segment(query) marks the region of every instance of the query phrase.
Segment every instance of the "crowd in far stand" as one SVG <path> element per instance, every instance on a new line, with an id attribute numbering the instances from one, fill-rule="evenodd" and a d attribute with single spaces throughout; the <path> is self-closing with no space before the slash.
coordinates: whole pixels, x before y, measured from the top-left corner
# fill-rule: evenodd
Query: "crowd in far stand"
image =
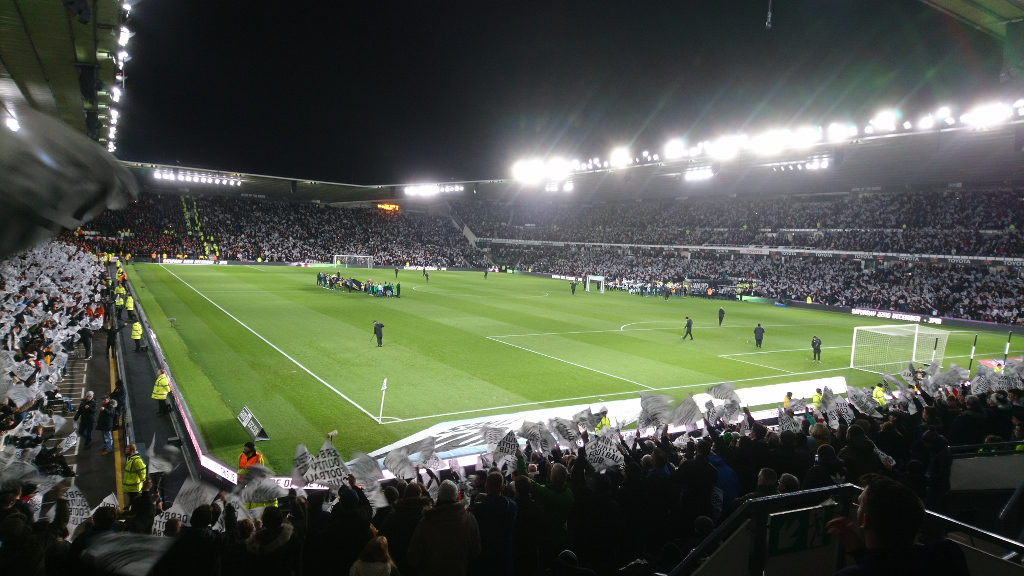
<path id="1" fill-rule="evenodd" d="M 483 200 L 454 200 L 452 210 L 479 238 L 652 245 L 695 245 L 778 246 L 876 252 L 1023 257 L 1024 253 L 1024 205 L 1021 190 L 967 191 L 923 191 L 857 193 L 840 196 L 749 198 L 724 197 L 588 203 L 576 199 L 499 202 Z"/>
<path id="2" fill-rule="evenodd" d="M 610 287 L 628 287 L 641 283 L 684 282 L 688 279 L 698 279 L 724 285 L 746 282 L 752 284 L 750 295 L 779 300 L 804 300 L 809 297 L 816 303 L 846 307 L 864 307 L 1018 325 L 1024 323 L 1024 310 L 1019 295 L 1024 293 L 1024 280 L 1019 269 L 946 264 L 899 262 L 868 262 L 866 266 L 856 260 L 780 257 L 703 255 L 693 253 L 689 259 L 676 253 L 649 249 L 620 249 L 589 247 L 514 246 L 494 244 L 490 255 L 498 265 L 536 272 L 580 277 L 586 274 L 602 275 L 608 279 Z"/>
<path id="3" fill-rule="evenodd" d="M 153 253 L 194 257 L 217 257 L 228 260 L 295 262 L 313 261 L 329 263 L 336 254 L 370 255 L 375 265 L 386 266 L 405 264 L 442 267 L 483 267 L 485 259 L 480 251 L 471 246 L 450 218 L 410 212 L 385 212 L 370 208 L 337 208 L 326 205 L 251 198 L 199 197 L 182 201 L 182 197 L 145 195 L 140 200 L 123 210 L 106 212 L 84 228 L 92 235 L 83 238 L 94 250 L 147 256 Z"/>

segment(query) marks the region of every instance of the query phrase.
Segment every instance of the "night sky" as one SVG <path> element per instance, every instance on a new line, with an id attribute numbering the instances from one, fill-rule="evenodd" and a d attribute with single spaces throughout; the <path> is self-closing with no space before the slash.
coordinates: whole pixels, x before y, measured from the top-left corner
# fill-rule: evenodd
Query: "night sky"
<path id="1" fill-rule="evenodd" d="M 749 131 L 796 122 L 864 121 L 885 105 L 920 111 L 950 102 L 967 105 L 998 90 L 1001 44 L 913 0 L 774 0 L 771 31 L 764 29 L 768 0 L 539 1 L 472 0 L 264 2 L 143 0 L 135 5 L 128 25 L 132 30 L 117 153 L 122 159 L 356 184 L 393 184 L 509 177 L 511 162 L 530 155 L 605 158 L 616 144 L 658 153 L 668 137 L 685 136 L 691 143 L 733 129 Z"/>

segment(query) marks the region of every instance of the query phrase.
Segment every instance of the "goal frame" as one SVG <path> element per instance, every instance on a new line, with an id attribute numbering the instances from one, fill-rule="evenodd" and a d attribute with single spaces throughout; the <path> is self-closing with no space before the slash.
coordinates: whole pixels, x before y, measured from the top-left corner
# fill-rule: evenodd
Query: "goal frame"
<path id="1" fill-rule="evenodd" d="M 332 264 L 334 268 L 373 268 L 373 256 L 369 255 L 351 254 L 335 254 L 332 258 Z M 366 264 L 361 266 L 357 265 L 352 265 L 353 262 L 363 262 Z"/>
<path id="2" fill-rule="evenodd" d="M 598 287 L 598 292 L 602 294 L 605 292 L 605 288 L 606 280 L 604 276 L 591 275 L 587 275 L 585 278 L 584 288 L 586 292 L 591 292 L 591 283 L 596 283 Z"/>
<path id="3" fill-rule="evenodd" d="M 949 333 L 945 331 L 923 326 L 919 324 L 892 324 L 884 325 L 855 326 L 851 349 L 850 368 L 876 374 L 886 374 L 891 372 L 872 368 L 884 369 L 887 365 L 896 368 L 895 372 L 900 372 L 910 363 L 930 364 L 937 361 L 941 367 L 943 361 Z M 897 337 L 902 336 L 910 339 L 910 349 L 904 351 L 904 356 L 900 358 L 882 359 L 886 361 L 873 364 L 866 364 L 862 361 L 857 363 L 858 337 L 862 332 L 872 332 L 884 334 L 886 329 L 905 332 L 901 334 L 888 334 L 888 336 Z"/>

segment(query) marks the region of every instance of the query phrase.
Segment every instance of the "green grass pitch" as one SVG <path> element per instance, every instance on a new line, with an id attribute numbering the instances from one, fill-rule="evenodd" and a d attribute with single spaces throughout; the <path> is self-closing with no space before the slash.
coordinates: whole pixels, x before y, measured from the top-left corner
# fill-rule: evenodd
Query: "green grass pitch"
<path id="1" fill-rule="evenodd" d="M 400 271 L 402 297 L 388 299 L 328 291 L 315 284 L 317 269 L 273 266 L 195 266 L 138 264 L 127 270 L 177 381 L 211 451 L 226 462 L 233 462 L 248 436 L 234 417 L 247 404 L 272 437 L 259 445 L 272 468 L 287 475 L 296 444 L 318 447 L 327 431 L 339 429 L 335 443 L 342 455 L 377 449 L 438 422 L 549 407 L 626 399 L 650 390 L 680 398 L 719 382 L 733 382 L 738 388 L 841 375 L 852 385 L 868 386 L 877 380 L 870 374 L 848 369 L 853 327 L 873 323 L 863 317 L 758 304 L 689 298 L 644 298 L 620 292 L 570 294 L 568 282 L 520 275 L 433 271 L 427 284 L 419 271 Z M 946 360 L 966 366 L 975 332 L 953 331 L 947 344 Z M 1002 357 L 1005 333 L 982 333 L 977 348 L 980 357 Z M 348 269 L 359 280 L 394 281 L 393 270 Z M 816 333 L 823 341 L 822 364 L 810 362 L 810 339 Z M 680 340 L 685 315 L 694 318 L 694 342 Z M 752 330 L 759 321 L 766 329 L 763 349 L 754 348 Z M 371 325 L 375 318 L 384 324 L 384 347 L 377 348 Z M 383 378 L 389 379 L 382 424 L 377 423 Z M 728 311 L 722 328 L 716 324 L 719 305 Z"/>

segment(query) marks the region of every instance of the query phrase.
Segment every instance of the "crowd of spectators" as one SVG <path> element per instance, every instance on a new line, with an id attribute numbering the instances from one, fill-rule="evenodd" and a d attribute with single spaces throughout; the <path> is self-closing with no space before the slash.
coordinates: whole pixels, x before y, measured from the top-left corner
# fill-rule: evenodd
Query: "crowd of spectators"
<path id="1" fill-rule="evenodd" d="M 0 389 L 0 432 L 6 444 L 31 435 L 34 453 L 41 452 L 42 437 L 35 428 L 42 423 L 32 416 L 45 404 L 53 402 L 63 409 L 67 406 L 59 392 L 58 384 L 65 374 L 70 351 L 81 340 L 87 357 L 91 355 L 92 333 L 101 327 L 105 311 L 100 297 L 105 287 L 102 267 L 93 256 L 73 246 L 51 243 L 45 243 L 0 264 Z M 11 453 L 3 453 L 0 457 L 10 457 Z"/>
<path id="2" fill-rule="evenodd" d="M 448 217 L 409 212 L 387 212 L 369 208 L 338 208 L 327 205 L 252 198 L 188 197 L 183 204 L 181 195 L 144 195 L 142 199 L 123 210 L 105 212 L 85 228 L 92 235 L 81 237 L 97 251 L 146 256 L 153 254 L 196 258 L 217 257 L 228 260 L 279 262 L 331 262 L 334 254 L 372 255 L 374 265 L 386 266 L 405 264 L 442 267 L 482 267 L 486 261 L 482 253 L 470 244 Z"/>
<path id="3" fill-rule="evenodd" d="M 1021 257 L 1024 253 L 1021 215 L 1024 209 L 1020 190 L 993 191 L 930 191 L 878 192 L 809 197 L 797 196 L 769 198 L 691 198 L 679 200 L 636 200 L 588 204 L 567 199 L 531 202 L 499 202 L 483 200 L 452 201 L 453 213 L 480 238 L 650 245 L 689 245 L 770 246 L 899 253 Z"/>
<path id="4" fill-rule="evenodd" d="M 1018 268 L 984 267 L 955 264 L 865 261 L 842 259 L 693 254 L 688 258 L 674 251 L 638 248 L 564 247 L 493 244 L 490 256 L 500 265 L 533 272 L 582 277 L 586 274 L 605 276 L 610 287 L 630 287 L 639 283 L 676 282 L 698 279 L 722 286 L 745 282 L 753 286 L 746 294 L 781 301 L 810 299 L 815 303 L 844 307 L 864 307 L 1018 325 L 1024 323 L 1024 309 L 1019 296 L 1024 293 L 1024 281 Z"/>
<path id="5" fill-rule="evenodd" d="M 19 472 L 7 444 L 23 450 L 48 451 L 42 425 L 24 420 L 43 402 L 65 403 L 52 394 L 69 350 L 102 324 L 102 301 L 109 288 L 99 261 L 75 246 L 47 243 L 0 265 L 4 294 L 2 309 L 5 414 L 11 414 L 0 465 L 0 565 L 14 573 L 48 575 L 110 572 L 108 560 L 122 554 L 147 557 L 155 576 L 199 570 L 202 574 L 296 575 L 333 572 L 357 576 L 385 574 L 602 574 L 667 572 L 743 503 L 754 498 L 846 482 L 865 483 L 876 473 L 900 483 L 910 501 L 922 500 L 932 510 L 945 511 L 950 484 L 950 445 L 1024 441 L 1024 393 L 1019 387 L 978 394 L 958 385 L 929 394 L 925 384 L 869 416 L 852 407 L 854 417 L 831 427 L 812 409 L 794 408 L 801 429 L 776 432 L 746 412 L 743 426 L 718 420 L 704 423 L 704 431 L 670 435 L 668 427 L 634 432 L 609 431 L 623 464 L 596 469 L 586 451 L 598 438 L 592 421 L 579 444 L 543 452 L 530 444 L 499 466 L 482 465 L 472 472 L 441 470 L 385 481 L 380 487 L 384 498 L 372 507 L 365 488 L 350 475 L 345 485 L 331 491 L 290 492 L 278 505 L 244 512 L 225 493 L 191 511 L 189 521 L 168 520 L 159 537 L 129 547 L 115 537 L 127 533 L 150 534 L 163 505 L 151 479 L 140 478 L 140 491 L 126 511 L 101 506 L 77 528 L 69 524 L 71 505 L 65 497 L 66 485 Z M 43 492 L 54 502 L 51 515 L 40 513 Z M 734 260 L 701 262 L 710 269 Z M 39 471 L 60 474 L 34 459 Z"/>
<path id="6" fill-rule="evenodd" d="M 351 474 L 332 491 L 291 491 L 274 506 L 243 511 L 224 491 L 190 511 L 188 522 L 168 521 L 162 531 L 163 543 L 151 539 L 134 547 L 135 555 L 151 554 L 154 576 L 199 570 L 204 575 L 241 574 L 310 575 L 327 573 L 366 575 L 490 574 L 531 576 L 541 574 L 644 575 L 670 571 L 719 524 L 752 499 L 851 482 L 899 496 L 898 509 L 918 509 L 899 552 L 908 553 L 923 516 L 923 501 L 931 511 L 948 512 L 952 459 L 950 444 L 1024 443 L 1024 391 L 1018 388 L 974 395 L 960 385 L 938 388 L 934 395 L 924 383 L 910 396 L 900 395 L 869 416 L 851 405 L 852 419 L 840 418 L 830 426 L 812 406 L 792 405 L 790 414 L 801 421 L 798 430 L 775 431 L 744 410 L 741 423 L 705 420 L 703 430 L 671 434 L 667 425 L 634 433 L 610 430 L 599 433 L 621 456 L 621 464 L 596 467 L 587 450 L 600 438 L 589 425 L 577 445 L 540 451 L 529 442 L 510 459 L 468 471 L 416 469 L 410 477 L 385 480 L 379 487 L 360 486 Z M 18 491 L 0 492 L 0 564 L 22 573 L 57 575 L 67 570 L 96 572 L 105 559 L 93 549 L 116 532 L 151 533 L 157 508 L 149 481 L 127 515 L 102 507 L 67 540 L 67 503 L 57 489 L 56 517 L 38 519 L 20 503 Z M 964 574 L 963 557 L 952 547 L 950 558 Z M 371 506 L 370 490 L 383 492 L 383 499 Z M 107 540 L 105 546 L 124 546 L 125 540 Z"/>

